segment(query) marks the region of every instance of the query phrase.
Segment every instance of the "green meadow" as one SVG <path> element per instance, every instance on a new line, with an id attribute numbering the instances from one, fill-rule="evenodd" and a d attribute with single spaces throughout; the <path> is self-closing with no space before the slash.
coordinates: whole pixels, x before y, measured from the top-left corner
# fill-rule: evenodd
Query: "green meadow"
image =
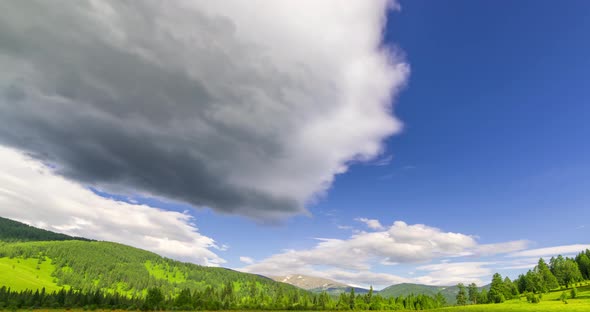
<path id="1" fill-rule="evenodd" d="M 9 258 L 5 257 L 0 259 L 0 279 L 3 285 L 9 285 L 13 290 L 40 289 L 44 287 L 49 292 L 61 289 L 54 281 L 55 278 L 50 275 L 55 269 L 55 267 L 50 260 L 40 261 L 35 258 L 30 258 L 26 259 L 22 258 Z"/>
<path id="2" fill-rule="evenodd" d="M 576 288 L 578 291 L 576 299 L 570 299 L 571 288 L 552 291 L 543 295 L 540 303 L 531 303 L 527 302 L 526 297 L 521 295 L 519 299 L 509 300 L 503 303 L 497 304 L 471 305 L 447 307 L 426 311 L 455 312 L 482 312 L 519 311 L 558 311 L 585 312 L 590 311 L 590 282 L 585 282 Z M 560 298 L 565 291 L 567 298 L 565 303 Z"/>

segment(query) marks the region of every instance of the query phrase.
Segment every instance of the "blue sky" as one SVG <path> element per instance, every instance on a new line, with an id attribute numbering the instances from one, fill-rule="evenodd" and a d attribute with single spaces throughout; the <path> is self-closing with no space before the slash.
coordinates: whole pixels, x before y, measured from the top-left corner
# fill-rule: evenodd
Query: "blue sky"
<path id="1" fill-rule="evenodd" d="M 396 156 L 396 163 L 414 165 L 417 169 L 413 175 L 395 183 L 397 196 L 390 204 L 426 209 L 429 213 L 406 216 L 411 219 L 426 218 L 425 222 L 481 235 L 483 239 L 499 239 L 524 237 L 548 244 L 564 243 L 581 234 L 572 229 L 583 224 L 588 215 L 589 158 L 590 146 L 585 142 L 590 132 L 586 122 L 590 109 L 587 104 L 590 93 L 588 89 L 590 43 L 584 39 L 589 28 L 588 3 L 573 1 L 558 7 L 549 1 L 484 3 L 458 1 L 448 8 L 442 3 L 404 2 L 402 12 L 391 17 L 386 39 L 399 43 L 412 65 L 412 76 L 407 90 L 401 94 L 396 112 L 406 124 L 406 132 L 391 139 L 388 146 Z M 523 216 L 535 224 L 522 224 Z M 534 232 L 533 228 L 554 229 Z"/>
<path id="2" fill-rule="evenodd" d="M 216 237 L 231 244 L 233 249 L 256 258 L 272 254 L 266 247 L 272 244 L 276 249 L 310 247 L 312 237 L 342 237 L 349 234 L 337 229 L 335 225 L 356 225 L 353 219 L 363 217 L 378 219 L 385 223 L 401 220 L 411 223 L 423 223 L 451 231 L 476 235 L 485 243 L 527 238 L 539 247 L 587 242 L 590 194 L 590 146 L 587 142 L 590 132 L 588 124 L 590 95 L 590 42 L 585 38 L 590 28 L 590 6 L 582 1 L 573 1 L 557 8 L 553 2 L 488 2 L 456 1 L 449 7 L 448 3 L 427 1 L 407 1 L 401 3 L 402 11 L 389 13 L 385 41 L 403 50 L 412 68 L 408 86 L 400 95 L 394 112 L 405 123 L 404 132 L 387 140 L 386 155 L 393 155 L 391 162 L 385 166 L 355 165 L 345 174 L 338 176 L 327 196 L 310 208 L 315 217 L 290 219 L 284 226 L 261 227 L 239 218 L 230 221 L 230 228 L 245 227 L 248 237 L 219 233 Z M 205 214 L 200 219 L 210 219 L 212 224 L 202 223 L 199 227 L 207 234 L 227 224 L 229 218 Z M 266 242 L 263 248 L 251 248 L 250 237 Z"/>
<path id="3" fill-rule="evenodd" d="M 217 265 L 265 274 L 312 273 L 362 286 L 408 281 L 448 285 L 463 280 L 486 284 L 493 272 L 498 271 L 513 278 L 540 257 L 587 246 L 590 227 L 590 152 L 588 120 L 590 116 L 590 42 L 587 38 L 590 30 L 590 4 L 585 1 L 570 1 L 558 4 L 553 1 L 401 1 L 401 10 L 387 10 L 384 30 L 368 27 L 374 33 L 351 32 L 350 45 L 381 34 L 381 44 L 392 48 L 395 64 L 407 64 L 411 70 L 407 77 L 399 67 L 391 70 L 398 77 L 388 81 L 390 89 L 402 88 L 394 93 L 393 115 L 404 125 L 399 129 L 390 125 L 379 129 L 380 136 L 367 136 L 367 141 L 381 143 L 381 152 L 356 150 L 336 163 L 349 166 L 344 174 L 333 168 L 324 172 L 335 179 L 322 179 L 329 187 L 305 185 L 308 176 L 302 177 L 297 185 L 289 185 L 289 175 L 277 180 L 246 171 L 231 181 L 240 184 L 263 184 L 264 194 L 282 195 L 281 186 L 303 194 L 293 200 L 305 199 L 305 209 L 288 206 L 286 218 L 271 200 L 241 203 L 249 209 L 227 205 L 198 191 L 217 180 L 185 180 L 173 173 L 171 178 L 199 194 L 194 197 L 132 178 L 139 174 L 131 169 L 129 176 L 104 178 L 94 170 L 82 170 L 70 155 L 51 146 L 16 144 L 10 131 L 0 131 L 3 145 L 33 154 L 34 158 L 65 170 L 54 172 L 100 197 L 193 216 L 199 248 L 211 251 L 224 262 L 212 261 Z M 444 247 L 449 232 L 460 233 L 462 239 L 473 240 L 449 247 L 453 252 L 440 247 L 431 255 L 408 261 L 401 255 L 392 266 L 383 260 L 388 253 L 375 252 L 366 259 L 367 268 L 338 267 L 326 259 L 330 255 L 317 250 L 321 239 L 336 239 L 348 245 L 355 237 L 375 241 L 371 233 L 385 233 L 393 228 L 413 233 L 417 224 L 424 225 L 433 237 L 441 233 Z M 2 211 L 5 215 L 48 228 L 78 234 L 87 233 L 80 227 L 90 216 L 80 216 L 69 225 L 47 220 L 48 216 L 27 217 L 22 209 Z M 137 243 L 141 246 L 178 258 L 193 261 L 190 254 L 174 253 L 173 248 Z M 355 127 L 382 122 L 379 116 L 344 125 L 355 135 Z M 481 252 L 480 245 L 509 243 L 514 243 L 504 251 Z M 183 171 L 164 157 L 153 157 L 150 164 Z M 289 264 L 276 264 L 289 256 L 289 249 L 300 263 L 289 272 Z M 167 227 L 184 226 L 190 222 L 171 214 Z M 309 47 L 346 54 L 337 44 L 327 48 L 314 41 Z M 241 36 L 241 15 L 226 11 Z M 294 163 L 294 168 L 307 163 L 311 167 L 323 159 L 311 158 Z M 292 120 L 272 116 L 257 123 L 262 127 L 273 118 L 288 125 Z M 382 226 L 368 227 L 360 218 L 378 220 Z M 271 220 L 261 217 L 272 210 L 281 216 Z M 373 78 L 370 74 L 353 81 L 360 85 Z M 223 7 L 208 8 L 202 12 L 225 12 Z M 280 51 L 280 60 L 290 60 L 289 52 Z M 217 158 L 242 151 L 214 153 Z M 260 143 L 260 150 L 274 152 L 272 148 Z M 311 79 L 322 87 L 324 80 L 316 77 Z M 262 34 L 270 40 L 281 40 L 271 34 Z M 370 160 L 354 160 L 359 153 Z M 491 245 L 491 249 L 502 249 L 508 245 Z M 125 121 L 126 128 L 134 120 L 133 115 Z M 453 271 L 453 262 L 464 270 Z M 277 68 L 292 69 L 278 62 Z M 317 96 L 330 96 L 313 89 Z M 55 157 L 44 160 L 44 152 Z M 190 237 L 191 226 L 183 232 Z M 264 211 L 256 205 L 272 207 Z M 294 49 L 306 57 L 308 52 Z M 277 165 L 277 173 L 285 168 Z"/>
<path id="4" fill-rule="evenodd" d="M 275 226 L 261 226 L 249 220 L 206 212 L 196 213 L 201 231 L 230 246 L 226 258 L 236 260 L 243 254 L 260 260 L 282 249 L 299 249 L 313 247 L 315 237 L 345 238 L 349 233 L 336 227 L 342 225 L 360 227 L 354 218 L 365 217 L 381 220 L 385 225 L 399 219 L 411 224 L 422 223 L 449 231 L 477 235 L 484 244 L 521 239 L 532 240 L 535 247 L 584 243 L 590 227 L 586 221 L 590 215 L 590 145 L 586 141 L 590 134 L 588 125 L 590 93 L 590 42 L 584 38 L 590 28 L 589 5 L 579 0 L 557 10 L 552 2 L 507 2 L 502 3 L 458 1 L 451 7 L 441 2 L 409 1 L 401 3 L 402 11 L 389 13 L 385 41 L 403 50 L 413 70 L 407 88 L 401 93 L 394 112 L 405 123 L 404 132 L 387 140 L 385 157 L 393 156 L 388 165 L 356 164 L 345 174 L 339 175 L 327 195 L 309 208 L 314 217 L 297 217 Z M 265 242 L 257 247 L 251 241 Z M 236 268 L 241 263 L 231 261 Z"/>
<path id="5" fill-rule="evenodd" d="M 580 233 L 573 232 L 572 225 L 582 226 L 587 216 L 589 159 L 590 145 L 585 142 L 590 132 L 587 121 L 590 111 L 588 104 L 590 91 L 587 87 L 590 63 L 590 43 L 584 39 L 589 28 L 587 3 L 573 1 L 557 9 L 551 1 L 486 3 L 457 0 L 453 5 L 420 1 L 409 1 L 402 4 L 402 11 L 390 14 L 385 40 L 394 43 L 404 51 L 412 67 L 408 87 L 401 93 L 395 112 L 406 125 L 403 133 L 387 140 L 387 151 L 395 156 L 390 165 L 385 167 L 356 166 L 336 181 L 328 201 L 340 206 L 364 206 L 370 202 L 374 216 L 383 220 L 393 213 L 395 217 L 481 235 L 483 239 L 499 239 L 529 237 L 532 225 L 522 225 L 522 216 L 534 220 L 535 227 L 560 229 L 534 234 L 538 239 L 548 243 L 561 243 Z M 345 196 L 352 190 L 356 190 L 353 196 Z M 377 177 L 387 177 L 381 182 Z M 371 188 L 361 187 L 371 183 Z"/>

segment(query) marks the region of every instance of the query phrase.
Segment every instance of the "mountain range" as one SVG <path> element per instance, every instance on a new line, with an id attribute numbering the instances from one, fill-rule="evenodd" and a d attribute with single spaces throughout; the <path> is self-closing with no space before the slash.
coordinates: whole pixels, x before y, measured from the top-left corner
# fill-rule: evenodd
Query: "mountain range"
<path id="1" fill-rule="evenodd" d="M 292 274 L 283 276 L 270 276 L 273 280 L 293 285 L 310 291 L 316 293 L 320 293 L 324 291 L 332 295 L 338 295 L 344 292 L 349 293 L 353 287 L 356 294 L 363 294 L 368 293 L 369 289 L 356 287 L 328 279 L 298 274 Z M 456 302 L 456 297 L 459 291 L 458 286 L 438 286 L 418 284 L 408 283 L 403 283 L 390 286 L 378 291 L 374 291 L 375 295 L 377 293 L 386 298 L 423 294 L 431 296 L 435 296 L 437 293 L 441 293 L 448 303 L 453 304 Z M 480 292 L 484 288 L 489 289 L 489 284 L 479 288 Z"/>
<path id="2" fill-rule="evenodd" d="M 326 292 L 332 295 L 338 295 L 345 292 L 349 293 L 353 287 L 356 294 L 364 294 L 369 292 L 369 290 L 365 288 L 355 287 L 342 283 L 328 279 L 322 278 L 299 274 L 289 274 L 291 275 L 279 276 L 268 276 L 276 281 L 293 285 L 306 290 L 316 293 Z"/>
<path id="3" fill-rule="evenodd" d="M 459 292 L 459 288 L 456 286 L 437 286 L 418 284 L 406 283 L 402 283 L 387 287 L 379 291 L 379 294 L 384 297 L 391 297 L 406 296 L 412 294 L 423 294 L 433 296 L 440 292 L 446 300 L 447 303 L 452 304 L 456 304 L 456 297 Z M 480 292 L 483 289 L 489 290 L 490 285 L 486 285 L 478 288 Z"/>

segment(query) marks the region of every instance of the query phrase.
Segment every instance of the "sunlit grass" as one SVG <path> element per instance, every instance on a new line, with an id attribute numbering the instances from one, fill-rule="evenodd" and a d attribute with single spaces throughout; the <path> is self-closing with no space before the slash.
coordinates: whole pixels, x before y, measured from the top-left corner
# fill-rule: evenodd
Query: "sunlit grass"
<path id="1" fill-rule="evenodd" d="M 575 312 L 580 311 L 590 311 L 590 284 L 587 282 L 576 285 L 578 292 L 576 299 L 570 299 L 571 288 L 565 289 L 554 290 L 546 294 L 542 294 L 542 300 L 538 303 L 529 303 L 523 295 L 518 299 L 510 300 L 500 304 L 473 305 L 450 307 L 428 311 L 437 311 L 460 312 L 464 311 L 473 312 L 517 311 L 570 311 Z M 567 295 L 567 303 L 561 302 L 560 297 L 564 291 Z"/>
<path id="2" fill-rule="evenodd" d="M 35 290 L 45 287 L 46 291 L 51 292 L 62 288 L 53 281 L 54 279 L 50 274 L 55 270 L 55 266 L 51 264 L 49 259 L 38 264 L 38 259 L 31 258 L 27 259 L 17 258 L 10 259 L 10 258 L 5 257 L 0 259 L 0 280 L 2 285 L 10 285 L 12 290 L 23 290 L 30 289 Z"/>

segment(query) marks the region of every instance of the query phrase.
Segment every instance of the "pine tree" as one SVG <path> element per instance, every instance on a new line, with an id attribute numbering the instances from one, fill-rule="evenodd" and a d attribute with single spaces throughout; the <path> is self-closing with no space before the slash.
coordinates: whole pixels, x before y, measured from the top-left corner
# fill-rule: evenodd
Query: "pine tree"
<path id="1" fill-rule="evenodd" d="M 535 271 L 539 273 L 541 277 L 543 285 L 543 291 L 548 291 L 555 288 L 559 287 L 559 284 L 556 278 L 551 271 L 549 267 L 541 257 L 538 262 L 538 264 L 535 269 Z"/>
<path id="2" fill-rule="evenodd" d="M 479 294 L 477 286 L 475 283 L 471 283 L 468 287 L 468 295 L 469 299 L 473 304 L 477 304 L 477 300 L 479 296 Z"/>
<path id="3" fill-rule="evenodd" d="M 144 309 L 151 310 L 156 310 L 161 308 L 162 307 L 162 303 L 164 300 L 164 296 L 159 288 L 154 287 L 149 289 L 147 294 L 146 296 Z"/>
<path id="4" fill-rule="evenodd" d="M 518 295 L 518 292 L 514 284 L 507 275 L 503 281 L 503 292 L 504 298 L 509 299 L 511 299 Z"/>
<path id="5" fill-rule="evenodd" d="M 354 310 L 355 308 L 355 298 L 356 300 L 355 294 L 354 287 L 351 287 L 351 289 L 349 297 L 349 306 L 351 310 Z"/>
<path id="6" fill-rule="evenodd" d="M 442 294 L 441 292 L 438 292 L 435 297 L 435 300 L 437 304 L 437 307 L 442 307 L 446 305 L 446 299 Z"/>
<path id="7" fill-rule="evenodd" d="M 590 279 L 590 257 L 587 255 L 590 254 L 590 250 L 586 249 L 586 251 L 581 253 L 576 256 L 576 261 L 577 263 L 583 279 Z"/>
<path id="8" fill-rule="evenodd" d="M 478 303 L 482 304 L 486 304 L 489 303 L 488 295 L 488 291 L 484 288 L 480 293 L 478 299 Z"/>
<path id="9" fill-rule="evenodd" d="M 505 301 L 504 292 L 504 284 L 501 276 L 498 272 L 493 275 L 492 281 L 488 295 L 488 298 L 489 302 L 494 303 L 501 303 Z"/>
<path id="10" fill-rule="evenodd" d="M 456 286 L 459 288 L 459 291 L 457 295 L 456 296 L 457 305 L 465 305 L 467 302 L 467 295 L 466 293 L 464 284 L 460 283 Z"/>
<path id="11" fill-rule="evenodd" d="M 543 279 L 541 274 L 535 270 L 529 270 L 526 274 L 524 278 L 525 280 L 525 291 L 527 291 L 535 293 L 547 291 L 544 285 Z"/>
<path id="12" fill-rule="evenodd" d="M 567 258 L 562 269 L 562 274 L 563 282 L 567 289 L 571 284 L 572 284 L 582 279 L 582 276 L 578 267 L 578 264 L 573 259 Z"/>
<path id="13" fill-rule="evenodd" d="M 367 305 L 370 305 L 372 300 L 373 294 L 373 289 L 372 285 L 371 285 L 369 290 L 365 298 L 366 298 L 366 301 Z"/>

